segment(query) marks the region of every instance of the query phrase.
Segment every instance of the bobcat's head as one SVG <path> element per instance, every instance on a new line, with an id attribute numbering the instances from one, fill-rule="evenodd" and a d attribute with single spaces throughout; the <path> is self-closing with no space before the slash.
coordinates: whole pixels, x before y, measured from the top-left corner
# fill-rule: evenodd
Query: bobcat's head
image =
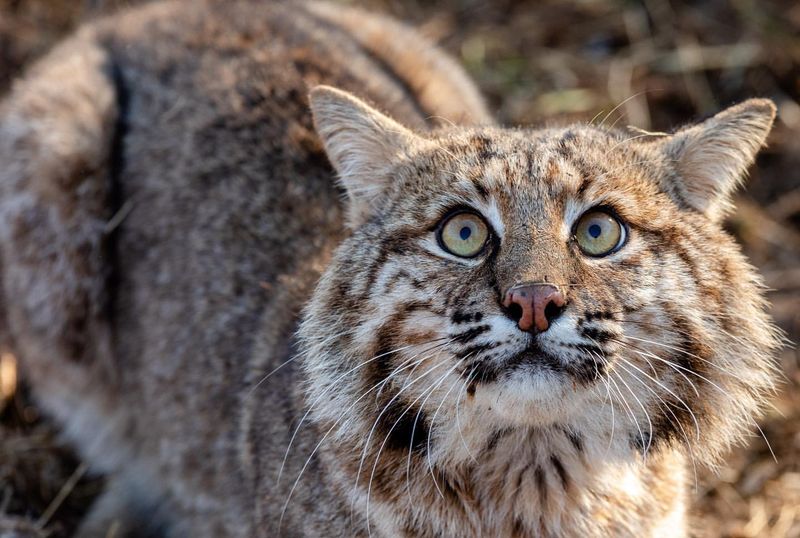
<path id="1" fill-rule="evenodd" d="M 343 92 L 321 86 L 310 94 L 316 126 L 347 195 L 350 235 L 338 249 L 308 306 L 301 331 L 308 379 L 308 403 L 322 430 L 356 456 L 382 450 L 384 457 L 423 455 L 436 466 L 458 465 L 492 448 L 499 438 L 515 430 L 563 437 L 577 447 L 627 457 L 668 445 L 689 447 L 694 456 L 711 460 L 748 428 L 772 380 L 771 354 L 777 335 L 765 313 L 760 281 L 719 223 L 730 207 L 729 199 L 771 128 L 776 109 L 769 101 L 754 99 L 733 107 L 704 122 L 671 134 L 634 135 L 589 124 L 542 130 L 453 127 L 439 132 L 416 134 Z"/>

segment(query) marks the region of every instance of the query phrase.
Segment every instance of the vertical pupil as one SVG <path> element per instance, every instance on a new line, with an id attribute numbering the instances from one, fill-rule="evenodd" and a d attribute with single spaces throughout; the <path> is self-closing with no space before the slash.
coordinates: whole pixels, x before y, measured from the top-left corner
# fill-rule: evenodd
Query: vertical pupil
<path id="1" fill-rule="evenodd" d="M 465 227 L 462 227 L 459 233 L 459 235 L 462 240 L 466 240 L 470 237 L 472 233 L 471 229 L 467 226 L 463 226 Z"/>
<path id="2" fill-rule="evenodd" d="M 602 229 L 600 225 L 596 224 L 593 224 L 589 226 L 588 231 L 591 236 L 595 239 L 599 237 L 602 231 Z"/>

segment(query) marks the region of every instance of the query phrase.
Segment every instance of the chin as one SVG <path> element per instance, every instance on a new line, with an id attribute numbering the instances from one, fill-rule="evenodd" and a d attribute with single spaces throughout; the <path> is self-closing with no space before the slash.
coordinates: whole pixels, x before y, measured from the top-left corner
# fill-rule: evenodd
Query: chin
<path id="1" fill-rule="evenodd" d="M 476 403 L 487 410 L 505 424 L 512 426 L 532 426 L 541 427 L 564 423 L 579 413 L 589 396 L 589 390 L 574 381 L 568 373 L 532 366 L 524 368 L 516 368 L 499 377 L 493 382 L 485 385 L 476 393 Z"/>

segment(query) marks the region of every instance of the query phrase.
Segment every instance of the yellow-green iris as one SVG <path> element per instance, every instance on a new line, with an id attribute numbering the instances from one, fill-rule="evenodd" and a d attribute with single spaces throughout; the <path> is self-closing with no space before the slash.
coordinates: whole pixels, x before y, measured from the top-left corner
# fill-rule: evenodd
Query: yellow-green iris
<path id="1" fill-rule="evenodd" d="M 467 258 L 476 256 L 482 251 L 489 235 L 488 227 L 482 218 L 474 213 L 462 212 L 451 216 L 444 222 L 440 232 L 440 240 L 444 249 L 454 255 Z"/>
<path id="2" fill-rule="evenodd" d="M 604 256 L 614 251 L 623 243 L 625 236 L 625 230 L 621 223 L 612 215 L 602 210 L 591 210 L 580 217 L 575 228 L 575 240 L 582 251 L 591 256 Z"/>

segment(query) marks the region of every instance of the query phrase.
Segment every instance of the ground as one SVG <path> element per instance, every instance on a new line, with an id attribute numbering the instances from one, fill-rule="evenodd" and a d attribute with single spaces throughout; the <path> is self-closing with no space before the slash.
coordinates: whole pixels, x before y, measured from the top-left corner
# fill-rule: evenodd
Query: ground
<path id="1" fill-rule="evenodd" d="M 772 97 L 779 107 L 779 121 L 727 226 L 766 277 L 773 316 L 792 342 L 800 341 L 800 59 L 800 4 L 792 0 L 713 0 L 709 1 L 657 0 L 606 2 L 595 0 L 547 0 L 538 2 L 455 0 L 424 1 L 366 0 L 358 3 L 410 21 L 460 59 L 479 84 L 500 120 L 506 124 L 537 124 L 590 119 L 652 130 L 668 130 L 750 96 Z M 787 345 L 779 358 L 786 377 L 772 412 L 759 423 L 770 446 L 757 431 L 748 445 L 733 452 L 717 471 L 702 470 L 694 490 L 693 523 L 697 537 L 800 537 L 800 357 L 795 345 Z M 13 356 L 0 357 L 0 515 L 6 514 L 5 530 L 0 522 L 0 536 L 68 536 L 102 485 L 102 478 L 87 476 L 84 464 L 57 442 L 53 430 L 26 397 L 24 380 L 15 381 Z M 0 0 L 0 95 L 20 71 L 79 21 L 138 2 L 43 0 Z"/>

